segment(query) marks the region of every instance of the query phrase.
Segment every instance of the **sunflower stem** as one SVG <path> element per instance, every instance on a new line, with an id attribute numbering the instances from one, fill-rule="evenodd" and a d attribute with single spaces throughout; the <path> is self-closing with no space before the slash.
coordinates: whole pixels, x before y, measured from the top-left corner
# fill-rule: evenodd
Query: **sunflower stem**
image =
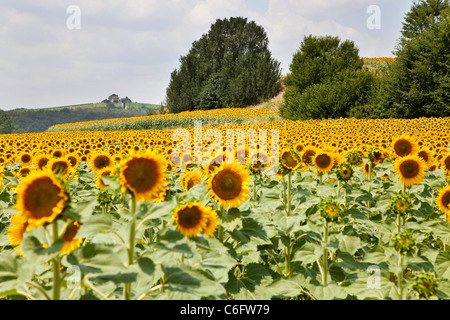
<path id="1" fill-rule="evenodd" d="M 323 259 L 322 263 L 323 267 L 322 266 L 323 271 L 322 276 L 322 284 L 325 285 L 327 284 L 328 266 L 328 249 L 325 247 L 328 242 L 328 221 L 325 220 L 324 234 L 323 239 Z"/>
<path id="2" fill-rule="evenodd" d="M 53 259 L 53 300 L 60 300 L 60 287 L 61 283 L 60 272 L 60 257 L 59 252 Z M 53 243 L 55 243 L 59 238 L 57 223 L 57 221 L 54 221 L 52 225 L 53 237 Z"/>
<path id="3" fill-rule="evenodd" d="M 403 300 L 403 273 L 404 269 L 403 264 L 403 258 L 402 254 L 399 253 L 399 261 L 400 271 L 398 275 L 398 290 L 399 300 Z"/>
<path id="4" fill-rule="evenodd" d="M 288 188 L 287 193 L 288 191 L 287 200 L 287 215 L 290 216 L 291 214 L 291 182 L 292 184 L 291 177 L 291 171 L 289 171 L 288 176 Z"/>
<path id="5" fill-rule="evenodd" d="M 134 261 L 134 249 L 135 243 L 136 221 L 135 215 L 136 209 L 136 200 L 134 196 L 134 195 L 131 196 L 130 205 L 130 209 L 132 217 L 132 219 L 130 223 L 129 240 L 127 254 L 128 252 L 128 265 L 133 265 Z M 125 283 L 124 298 L 124 300 L 131 300 L 131 283 Z"/>

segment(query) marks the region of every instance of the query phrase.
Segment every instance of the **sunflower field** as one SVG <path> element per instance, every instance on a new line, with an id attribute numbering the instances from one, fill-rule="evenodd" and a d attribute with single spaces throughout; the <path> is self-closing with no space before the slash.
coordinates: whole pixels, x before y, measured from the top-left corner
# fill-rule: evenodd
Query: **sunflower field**
<path id="1" fill-rule="evenodd" d="M 438 118 L 367 120 L 345 119 L 300 121 L 272 120 L 235 123 L 230 119 L 219 124 L 197 128 L 187 126 L 183 132 L 191 137 L 187 148 L 180 148 L 179 140 L 173 139 L 176 129 L 160 129 L 105 131 L 87 131 L 78 126 L 67 126 L 61 131 L 0 136 L 1 189 L 0 193 L 0 299 L 72 300 L 85 299 L 110 300 L 208 300 L 285 300 L 378 299 L 383 300 L 450 299 L 450 118 Z M 224 118 L 236 115 L 229 110 L 215 116 Z M 237 134 L 228 140 L 228 132 Z"/>

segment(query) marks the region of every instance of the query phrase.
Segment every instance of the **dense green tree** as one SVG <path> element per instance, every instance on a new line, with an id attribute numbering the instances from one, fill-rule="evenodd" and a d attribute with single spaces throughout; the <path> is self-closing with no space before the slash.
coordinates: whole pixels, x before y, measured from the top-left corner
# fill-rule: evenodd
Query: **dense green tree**
<path id="1" fill-rule="evenodd" d="M 427 0 L 414 5 L 406 17 L 409 27 L 405 24 L 404 30 L 420 30 L 420 32 L 409 33 L 400 40 L 400 46 L 396 51 L 397 59 L 390 71 L 384 78 L 375 103 L 371 106 L 369 114 L 373 117 L 385 118 L 389 117 L 398 118 L 409 118 L 450 116 L 450 9 L 448 1 Z M 443 9 L 438 13 L 431 14 L 426 24 L 422 23 L 424 14 L 418 14 L 418 12 L 433 12 L 437 2 Z M 418 17 L 419 21 L 415 22 L 413 17 Z M 419 29 L 419 27 L 414 28 L 415 25 L 424 27 Z"/>
<path id="2" fill-rule="evenodd" d="M 367 103 L 375 82 L 375 77 L 369 71 L 362 71 L 363 62 L 359 56 L 359 50 L 351 40 L 341 41 L 338 37 L 328 36 L 317 37 L 310 35 L 305 37 L 299 49 L 294 55 L 290 67 L 290 72 L 285 79 L 286 90 L 283 103 L 280 109 L 281 115 L 287 119 L 298 120 L 347 117 L 354 107 Z"/>
<path id="3" fill-rule="evenodd" d="M 246 18 L 238 17 L 232 17 L 228 19 L 217 19 L 215 23 L 211 25 L 209 32 L 193 43 L 188 54 L 180 58 L 180 67 L 172 72 L 170 82 L 166 92 L 166 103 L 170 112 L 178 112 L 187 110 L 204 109 L 222 107 L 243 107 L 271 97 L 277 94 L 281 88 L 279 81 L 280 75 L 280 64 L 272 58 L 268 46 L 268 38 L 263 28 L 254 22 L 248 22 Z"/>
<path id="4" fill-rule="evenodd" d="M 0 134 L 9 134 L 14 132 L 15 126 L 14 122 L 12 118 L 6 111 L 2 110 L 0 110 Z"/>
<path id="5" fill-rule="evenodd" d="M 299 49 L 294 55 L 290 67 L 290 71 L 285 80 L 285 85 L 290 87 L 293 86 L 300 92 L 307 90 L 311 85 L 325 82 L 332 78 L 339 72 L 345 70 L 361 70 L 363 63 L 359 56 L 359 50 L 351 40 L 340 41 L 339 37 L 327 36 L 317 37 L 310 35 L 304 37 Z"/>
<path id="6" fill-rule="evenodd" d="M 419 35 L 429 28 L 437 22 L 438 22 L 441 16 L 441 13 L 444 9 L 449 7 L 449 0 L 422 0 L 414 2 L 409 12 L 405 16 L 401 33 L 404 40 L 409 40 Z"/>

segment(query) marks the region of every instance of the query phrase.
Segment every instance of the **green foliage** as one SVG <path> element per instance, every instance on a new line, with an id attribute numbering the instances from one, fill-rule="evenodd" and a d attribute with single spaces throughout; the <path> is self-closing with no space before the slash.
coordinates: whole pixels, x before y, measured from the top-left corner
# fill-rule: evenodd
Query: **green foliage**
<path id="1" fill-rule="evenodd" d="M 397 51 L 397 61 L 393 64 L 389 73 L 384 77 L 376 97 L 370 107 L 370 117 L 389 118 L 445 117 L 450 115 L 450 77 L 449 73 L 450 67 L 450 7 L 447 1 L 434 1 L 430 0 L 421 2 L 413 7 L 411 12 L 407 16 L 406 20 L 408 24 L 404 25 L 404 36 L 400 41 L 400 45 Z M 436 13 L 438 2 L 439 13 Z M 435 14 L 427 14 L 431 10 Z M 409 30 L 417 30 L 413 32 Z"/>
<path id="2" fill-rule="evenodd" d="M 12 118 L 6 111 L 2 110 L 0 110 L 0 134 L 8 134 L 13 132 L 15 128 L 14 120 Z"/>
<path id="3" fill-rule="evenodd" d="M 283 117 L 288 119 L 295 120 L 348 117 L 354 114 L 356 109 L 361 105 L 366 104 L 373 90 L 375 81 L 375 77 L 370 71 L 345 71 L 340 73 L 333 78 L 323 83 L 314 84 L 302 93 L 292 87 L 288 87 L 285 97 L 285 102 L 280 112 Z"/>
<path id="4" fill-rule="evenodd" d="M 301 94 L 312 85 L 322 83 L 334 78 L 335 74 L 345 70 L 361 70 L 363 63 L 359 57 L 357 48 L 352 41 L 348 40 L 342 41 L 337 37 L 327 36 L 317 37 L 310 35 L 305 37 L 299 49 L 294 55 L 290 67 L 290 72 L 285 79 L 285 85 L 289 87 L 294 86 Z"/>
<path id="5" fill-rule="evenodd" d="M 171 79 L 166 92 L 167 107 L 171 113 L 177 113 L 183 111 L 191 111 L 197 109 L 208 109 L 222 107 L 244 107 L 275 96 L 281 90 L 279 62 L 273 59 L 268 48 L 268 38 L 263 28 L 254 22 L 248 22 L 246 18 L 238 17 L 233 17 L 229 19 L 217 19 L 215 23 L 211 25 L 209 32 L 193 43 L 188 54 L 180 58 L 180 68 L 171 72 Z"/>
<path id="6" fill-rule="evenodd" d="M 280 109 L 281 116 L 288 119 L 297 120 L 348 117 L 354 108 L 366 104 L 375 84 L 375 76 L 370 72 L 362 70 L 363 63 L 358 54 L 358 49 L 351 40 L 342 41 L 337 37 L 328 36 L 316 37 L 310 35 L 305 37 L 298 51 L 294 54 L 290 68 L 290 73 L 285 77 L 286 92 L 284 96 L 284 102 Z"/>
<path id="7" fill-rule="evenodd" d="M 323 181 L 319 181 L 313 170 L 292 172 L 292 212 L 288 216 L 285 209 L 286 196 L 283 192 L 287 183 L 272 176 L 258 177 L 251 175 L 256 188 L 250 199 L 237 208 L 225 209 L 221 218 L 224 237 L 200 235 L 188 238 L 178 231 L 172 220 L 174 209 L 182 203 L 200 201 L 220 212 L 216 203 L 209 197 L 207 183 L 203 181 L 185 193 L 177 181 L 179 174 L 169 171 L 170 190 L 163 203 L 138 202 L 133 212 L 129 196 L 121 193 L 118 177 L 107 177 L 108 187 L 101 192 L 95 186 L 95 174 L 88 168 L 79 167 L 79 178 L 69 181 L 71 201 L 67 216 L 80 222 L 81 227 L 75 237 L 84 239 L 83 245 L 61 259 L 61 299 L 123 299 L 124 284 L 131 284 L 131 299 L 174 299 L 259 300 L 282 299 L 354 300 L 373 299 L 437 299 L 448 300 L 450 296 L 450 254 L 448 250 L 450 229 L 444 214 L 436 209 L 434 193 L 445 185 L 443 169 L 428 172 L 422 184 L 408 188 L 405 195 L 411 199 L 412 210 L 400 219 L 391 208 L 392 201 L 402 188 L 390 159 L 374 167 L 374 176 L 369 182 L 361 166 L 354 166 L 354 174 L 349 181 L 338 184 L 335 171 L 325 174 Z M 10 217 L 18 211 L 13 207 L 17 190 L 4 191 L 0 195 L 0 244 L 0 298 L 16 298 L 19 294 L 29 299 L 51 299 L 54 284 L 51 263 L 62 246 L 61 239 L 48 243 L 50 228 L 43 227 L 26 232 L 21 243 L 22 256 L 9 245 L 7 234 Z M 133 263 L 127 263 L 130 223 L 135 220 L 135 239 Z M 339 219 L 327 219 L 320 212 L 328 202 L 339 207 Z M 108 193 L 107 210 L 97 196 L 101 193 Z M 66 222 L 57 218 L 58 230 L 63 230 Z M 16 185 L 11 181 L 6 180 L 5 187 Z M 327 209 L 326 214 L 335 216 L 335 211 Z M 387 171 L 389 178 L 381 179 Z"/>
<path id="8" fill-rule="evenodd" d="M 15 125 L 15 130 L 11 133 L 43 132 L 47 131 L 50 127 L 56 124 L 62 124 L 67 123 L 88 121 L 132 117 L 145 116 L 149 110 L 154 110 L 158 107 L 157 105 L 137 103 L 128 103 L 128 110 L 124 110 L 119 104 L 107 106 L 107 103 L 94 103 L 92 104 L 51 108 L 31 109 L 18 109 L 7 111 L 14 121 Z"/>

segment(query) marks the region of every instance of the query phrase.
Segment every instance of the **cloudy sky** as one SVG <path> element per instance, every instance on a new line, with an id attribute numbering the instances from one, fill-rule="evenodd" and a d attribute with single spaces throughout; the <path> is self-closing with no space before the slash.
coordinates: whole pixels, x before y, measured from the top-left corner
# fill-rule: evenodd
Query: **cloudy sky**
<path id="1" fill-rule="evenodd" d="M 333 35 L 354 41 L 363 57 L 393 56 L 392 52 L 399 37 L 403 19 L 414 0 L 107 0 L 1 0 L 0 8 L 0 109 L 7 110 L 18 108 L 37 108 L 98 102 L 115 93 L 122 97 L 128 96 L 132 101 L 159 104 L 164 100 L 171 72 L 179 67 L 179 58 L 188 52 L 193 42 L 200 38 L 216 20 L 236 16 L 246 17 L 264 28 L 269 38 L 269 47 L 274 58 L 280 61 L 283 75 L 288 72 L 292 56 L 299 47 L 305 35 Z M 379 20 L 374 19 L 376 12 L 367 9 L 375 5 L 380 9 Z M 371 27 L 375 21 L 380 21 L 379 28 L 368 28 L 368 20 Z"/>

